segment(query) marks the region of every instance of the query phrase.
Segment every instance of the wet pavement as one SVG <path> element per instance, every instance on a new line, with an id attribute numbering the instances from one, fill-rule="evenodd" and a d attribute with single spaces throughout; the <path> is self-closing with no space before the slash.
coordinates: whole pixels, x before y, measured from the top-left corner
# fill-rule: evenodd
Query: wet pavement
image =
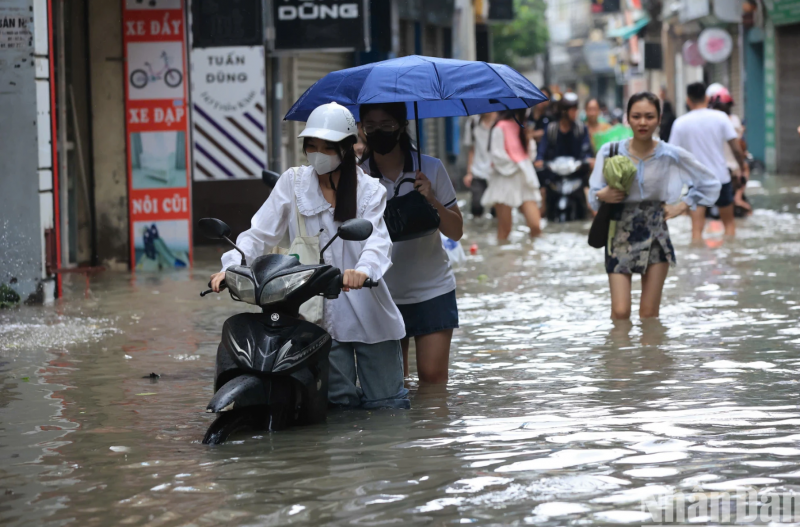
<path id="1" fill-rule="evenodd" d="M 706 247 L 689 247 L 689 218 L 681 217 L 669 223 L 679 260 L 665 287 L 661 320 L 612 325 L 601 252 L 587 246 L 588 223 L 547 227 L 543 236 L 531 243 L 517 230 L 509 244 L 497 246 L 489 223 L 470 223 L 464 247 L 476 242 L 480 250 L 457 275 L 462 328 L 456 332 L 451 359 L 451 380 L 447 388 L 412 387 L 412 411 L 337 411 L 322 425 L 256 436 L 211 449 L 199 442 L 213 417 L 203 412 L 211 396 L 215 349 L 222 321 L 242 308 L 225 296 L 202 299 L 197 295 L 216 266 L 212 250 L 202 253 L 195 270 L 159 275 L 106 273 L 93 279 L 86 299 L 82 277 L 69 277 L 66 299 L 52 306 L 0 311 L 0 523 L 6 525 L 444 525 L 463 523 L 482 525 L 580 525 L 648 522 L 640 502 L 644 495 L 728 490 L 750 485 L 760 490 L 798 491 L 800 342 L 798 268 L 800 253 L 800 179 L 771 177 L 749 192 L 758 212 L 739 224 L 738 239 L 722 244 L 719 233 L 711 233 Z"/>

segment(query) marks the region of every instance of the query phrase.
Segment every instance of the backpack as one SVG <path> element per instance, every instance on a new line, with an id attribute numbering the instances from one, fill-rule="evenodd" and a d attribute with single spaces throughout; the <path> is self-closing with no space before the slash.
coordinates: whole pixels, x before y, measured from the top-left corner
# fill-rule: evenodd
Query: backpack
<path id="1" fill-rule="evenodd" d="M 551 160 L 555 158 L 555 155 L 560 124 L 560 121 L 555 120 L 548 123 L 546 130 L 547 144 L 547 150 L 545 153 L 545 158 Z M 573 133 L 576 139 L 580 140 L 585 133 L 585 125 L 579 121 L 574 122 Z"/>

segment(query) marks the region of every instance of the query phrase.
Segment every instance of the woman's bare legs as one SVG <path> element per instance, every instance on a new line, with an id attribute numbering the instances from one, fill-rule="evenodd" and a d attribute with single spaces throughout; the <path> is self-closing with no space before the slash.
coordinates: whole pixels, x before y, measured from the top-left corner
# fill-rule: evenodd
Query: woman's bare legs
<path id="1" fill-rule="evenodd" d="M 416 362 L 419 380 L 426 383 L 442 384 L 448 382 L 449 356 L 453 330 L 449 329 L 434 333 L 414 337 L 416 350 Z M 408 356 L 410 340 L 407 336 L 400 341 L 403 354 L 404 377 L 409 377 L 409 365 Z"/>
<path id="2" fill-rule="evenodd" d="M 540 228 L 541 217 L 538 205 L 533 201 L 526 201 L 520 206 L 520 210 L 524 216 L 527 224 L 530 230 L 530 235 L 532 238 L 541 234 L 541 226 Z"/>
<path id="3" fill-rule="evenodd" d="M 649 265 L 646 272 L 642 276 L 642 290 L 639 314 L 642 319 L 647 318 L 658 317 L 664 284 L 669 270 L 669 263 L 664 262 Z"/>
<path id="4" fill-rule="evenodd" d="M 448 379 L 450 344 L 452 339 L 453 329 L 449 329 L 425 335 L 420 335 L 415 337 L 417 371 L 420 381 L 426 383 L 442 384 L 447 383 Z"/>
<path id="5" fill-rule="evenodd" d="M 498 240 L 507 240 L 510 234 L 512 227 L 512 208 L 503 204 L 498 203 L 494 205 L 496 213 L 498 229 L 497 234 Z"/>
<path id="6" fill-rule="evenodd" d="M 615 273 L 608 273 L 611 296 L 611 318 L 614 320 L 625 320 L 630 319 L 631 311 L 631 290 L 632 276 L 629 274 Z"/>

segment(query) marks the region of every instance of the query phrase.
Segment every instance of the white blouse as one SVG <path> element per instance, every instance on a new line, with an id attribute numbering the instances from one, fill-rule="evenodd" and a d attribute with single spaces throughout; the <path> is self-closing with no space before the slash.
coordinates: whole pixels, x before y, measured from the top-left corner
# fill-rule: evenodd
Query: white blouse
<path id="1" fill-rule="evenodd" d="M 344 291 L 336 300 L 324 299 L 324 314 L 322 326 L 336 341 L 372 344 L 392 340 L 399 340 L 405 336 L 405 327 L 402 317 L 389 292 L 384 276 L 391 266 L 392 244 L 383 217 L 386 201 L 386 191 L 380 183 L 357 168 L 357 217 L 369 220 L 375 226 L 372 235 L 363 242 L 336 240 L 324 253 L 325 263 L 337 267 L 343 272 L 350 268 L 366 273 L 373 280 L 380 280 L 378 288 Z M 342 224 L 334 220 L 334 209 L 323 196 L 316 173 L 311 166 L 303 166 L 298 169 L 298 177 L 291 168 L 281 176 L 267 200 L 251 220 L 251 228 L 239 235 L 236 242 L 245 254 L 249 265 L 257 257 L 266 253 L 279 244 L 288 229 L 290 241 L 298 235 L 299 229 L 293 207 L 296 200 L 299 211 L 304 217 L 308 234 L 320 232 L 320 247 L 324 247 Z M 240 254 L 233 249 L 222 256 L 223 270 L 240 262 Z"/>
<path id="2" fill-rule="evenodd" d="M 688 193 L 683 198 L 693 211 L 698 205 L 712 207 L 719 197 L 721 185 L 717 177 L 707 168 L 699 162 L 695 156 L 683 148 L 660 141 L 652 155 L 643 160 L 632 155 L 628 149 L 630 141 L 621 141 L 619 145 L 619 154 L 629 157 L 637 167 L 637 177 L 623 203 L 635 203 L 643 201 L 655 201 L 673 204 L 681 200 L 684 184 L 688 186 Z M 590 204 L 595 211 L 601 205 L 596 193 L 607 186 L 603 173 L 604 159 L 609 156 L 611 143 L 602 146 L 597 155 L 594 168 L 589 181 L 590 189 Z"/>

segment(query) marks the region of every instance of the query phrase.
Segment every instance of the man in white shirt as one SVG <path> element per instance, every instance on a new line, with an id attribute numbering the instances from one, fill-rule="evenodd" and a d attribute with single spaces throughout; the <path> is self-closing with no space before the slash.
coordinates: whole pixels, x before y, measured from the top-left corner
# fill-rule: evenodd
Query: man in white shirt
<path id="1" fill-rule="evenodd" d="M 727 115 L 721 111 L 709 109 L 705 84 L 697 82 L 687 86 L 687 104 L 691 111 L 677 119 L 672 128 L 669 143 L 683 148 L 692 153 L 697 159 L 717 176 L 722 186 L 719 199 L 716 204 L 720 212 L 720 217 L 724 225 L 726 236 L 735 236 L 734 205 L 734 194 L 732 181 L 725 157 L 725 143 L 729 145 L 741 169 L 744 170 L 744 157 L 738 141 L 738 135 Z M 692 241 L 701 241 L 705 223 L 706 208 L 698 206 L 691 214 L 692 220 Z"/>
<path id="2" fill-rule="evenodd" d="M 484 208 L 481 203 L 481 199 L 487 187 L 491 169 L 491 158 L 488 151 L 489 139 L 492 127 L 497 117 L 497 111 L 484 114 L 472 116 L 467 120 L 463 143 L 469 150 L 467 168 L 467 173 L 463 180 L 464 185 L 470 189 L 472 195 L 471 206 L 471 212 L 476 217 L 481 217 L 484 213 Z"/>

